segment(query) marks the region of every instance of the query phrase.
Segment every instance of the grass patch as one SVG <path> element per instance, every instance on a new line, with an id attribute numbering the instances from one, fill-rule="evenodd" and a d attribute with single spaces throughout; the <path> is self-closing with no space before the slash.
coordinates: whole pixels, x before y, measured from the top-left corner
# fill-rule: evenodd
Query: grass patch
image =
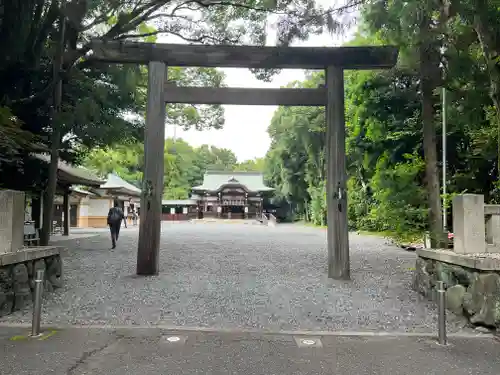
<path id="1" fill-rule="evenodd" d="M 325 229 L 328 227 L 325 225 L 316 225 L 310 222 L 307 222 L 303 220 L 299 221 L 296 221 L 295 224 L 301 225 L 309 227 Z"/>
<path id="2" fill-rule="evenodd" d="M 388 238 L 395 241 L 396 243 L 400 244 L 423 243 L 424 233 L 410 233 L 402 234 L 389 231 L 383 231 L 377 232 L 360 230 L 356 232 L 363 235 L 368 235 L 380 237 L 384 238 Z"/>
<path id="3" fill-rule="evenodd" d="M 424 233 L 410 233 L 402 234 L 389 231 L 373 231 L 359 230 L 355 232 L 361 235 L 373 236 L 383 238 L 390 239 L 399 244 L 423 243 Z M 312 223 L 303 220 L 295 222 L 296 224 L 316 228 L 325 229 L 328 227 L 325 225 L 320 226 Z"/>

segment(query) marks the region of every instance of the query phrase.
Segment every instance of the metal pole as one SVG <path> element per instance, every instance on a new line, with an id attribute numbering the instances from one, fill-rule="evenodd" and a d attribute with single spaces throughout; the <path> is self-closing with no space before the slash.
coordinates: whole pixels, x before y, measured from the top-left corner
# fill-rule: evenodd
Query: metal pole
<path id="1" fill-rule="evenodd" d="M 35 290 L 33 311 L 32 326 L 32 331 L 31 336 L 40 336 L 40 327 L 42 304 L 42 300 L 44 283 L 44 270 L 37 270 L 36 274 L 35 283 Z"/>
<path id="2" fill-rule="evenodd" d="M 444 233 L 447 233 L 447 212 L 446 201 L 447 185 L 446 178 L 447 160 L 446 143 L 447 121 L 447 104 L 446 89 L 444 86 L 442 89 L 442 186 L 443 200 L 442 204 L 443 220 L 443 229 Z"/>
<path id="3" fill-rule="evenodd" d="M 447 345 L 446 324 L 446 306 L 445 291 L 444 282 L 438 280 L 437 284 L 438 302 L 438 314 L 439 312 L 438 321 L 438 343 L 441 345 Z"/>

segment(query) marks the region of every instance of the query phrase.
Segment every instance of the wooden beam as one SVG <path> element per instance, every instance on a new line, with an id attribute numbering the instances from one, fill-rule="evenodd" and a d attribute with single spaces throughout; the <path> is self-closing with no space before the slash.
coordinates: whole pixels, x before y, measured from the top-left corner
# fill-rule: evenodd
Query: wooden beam
<path id="1" fill-rule="evenodd" d="M 165 114 L 165 102 L 163 97 L 164 89 L 164 83 L 167 77 L 167 68 L 163 62 L 149 62 L 146 120 L 144 150 L 144 171 L 141 201 L 141 210 L 136 274 L 141 275 L 156 275 L 159 271 L 159 258 L 161 223 L 161 217 L 164 171 Z"/>
<path id="2" fill-rule="evenodd" d="M 314 89 L 290 88 L 236 88 L 222 87 L 218 88 L 208 87 L 180 87 L 166 83 L 164 96 L 167 103 L 211 104 L 246 105 L 265 105 L 306 106 L 322 106 L 326 105 L 326 89 L 322 88 Z"/>
<path id="3" fill-rule="evenodd" d="M 63 235 L 65 236 L 69 236 L 70 228 L 70 192 L 67 186 L 63 194 L 63 216 L 62 214 L 63 222 Z"/>
<path id="4" fill-rule="evenodd" d="M 116 63 L 132 63 L 147 64 L 151 61 L 162 61 L 171 66 L 224 67 L 253 68 L 304 69 L 323 69 L 329 66 L 338 66 L 347 69 L 365 69 L 390 68 L 394 66 L 397 60 L 398 52 L 397 46 L 371 46 L 361 47 L 357 46 L 343 47 L 274 47 L 252 46 L 208 45 L 190 45 L 111 41 L 113 42 L 94 41 L 90 44 L 93 52 L 91 59 Z"/>
<path id="5" fill-rule="evenodd" d="M 328 259 L 328 278 L 350 280 L 350 268 L 347 211 L 347 192 L 346 185 L 347 181 L 345 145 L 346 139 L 344 109 L 344 78 L 342 68 L 334 67 L 327 67 L 326 72 L 327 102 L 326 113 L 327 138 L 326 142 L 327 150 L 327 237 Z"/>

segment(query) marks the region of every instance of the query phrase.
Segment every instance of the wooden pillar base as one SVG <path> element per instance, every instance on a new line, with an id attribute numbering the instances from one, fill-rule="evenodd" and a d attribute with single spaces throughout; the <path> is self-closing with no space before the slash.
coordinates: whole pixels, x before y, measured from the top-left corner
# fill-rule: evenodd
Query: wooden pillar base
<path id="1" fill-rule="evenodd" d="M 65 190 L 64 192 L 63 199 L 63 235 L 65 236 L 69 236 L 70 228 L 70 205 L 69 200 L 70 198 L 69 194 L 70 194 L 69 190 Z"/>

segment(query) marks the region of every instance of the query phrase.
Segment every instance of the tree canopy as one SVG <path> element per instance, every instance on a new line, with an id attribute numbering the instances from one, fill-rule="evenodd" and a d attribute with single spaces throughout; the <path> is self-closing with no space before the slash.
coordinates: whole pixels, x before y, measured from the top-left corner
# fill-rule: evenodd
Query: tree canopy
<path id="1" fill-rule="evenodd" d="M 356 37 L 348 44 L 353 45 L 393 43 L 399 46 L 401 52 L 397 67 L 389 71 L 358 71 L 345 73 L 345 80 L 349 206 L 348 215 L 351 228 L 389 232 L 401 236 L 432 229 L 432 224 L 442 231 L 440 181 L 442 144 L 440 135 L 442 107 L 439 87 L 447 88 L 448 125 L 447 129 L 448 191 L 450 195 L 466 192 L 485 194 L 488 201 L 498 201 L 498 121 L 496 115 L 498 108 L 491 86 L 499 83 L 492 79 L 493 70 L 499 66 L 484 50 L 483 33 L 491 33 L 500 18 L 500 9 L 493 6 L 494 2 L 480 2 L 489 6 L 473 8 L 473 0 L 466 7 L 463 2 L 391 1 L 373 0 L 363 4 Z M 318 224 L 326 224 L 325 165 L 325 129 L 324 108 L 278 108 L 268 129 L 272 143 L 266 158 L 266 178 L 277 190 L 277 197 L 289 203 L 291 216 L 300 217 Z M 324 73 L 313 73 L 299 86 L 314 87 L 324 82 Z M 488 26 L 485 31 L 477 25 L 481 21 Z"/>
<path id="2" fill-rule="evenodd" d="M 281 1 L 269 0 L 71 0 L 34 0 L 12 1 L 0 0 L 0 81 L 0 108 L 13 116 L 0 116 L 0 134 L 8 135 L 11 139 L 0 144 L 2 176 L 18 175 L 15 180 L 19 186 L 32 186 L 32 174 L 28 173 L 30 160 L 19 151 L 29 144 L 30 133 L 38 137 L 38 143 L 44 144 L 51 154 L 44 200 L 45 205 L 41 241 L 45 245 L 48 241 L 56 184 L 58 158 L 77 163 L 93 147 L 110 145 L 141 139 L 145 104 L 145 69 L 141 67 L 99 64 L 89 60 L 92 40 L 110 41 L 131 40 L 154 42 L 159 34 L 178 38 L 186 42 L 220 44 L 266 44 L 271 16 L 276 34 L 275 43 L 285 45 L 326 29 L 334 30 L 339 24 L 337 18 L 350 7 L 326 8 L 317 5 L 314 0 Z M 223 110 L 219 107 L 172 105 L 166 109 L 170 120 L 183 127 L 220 128 L 223 124 Z M 214 69 L 175 69 L 169 69 L 169 78 L 175 82 L 216 86 L 222 85 L 223 76 Z M 0 178 L 0 187 L 11 187 L 12 178 Z M 272 75 L 272 71 L 255 71 L 259 77 L 265 79 Z"/>
<path id="3" fill-rule="evenodd" d="M 202 185 L 204 173 L 209 170 L 238 171 L 257 171 L 262 172 L 264 167 L 264 159 L 249 160 L 239 163 L 234 153 L 230 150 L 213 146 L 203 145 L 199 147 L 193 147 L 183 140 L 170 138 L 166 140 L 164 158 L 165 162 L 164 177 L 164 199 L 184 199 L 188 198 L 192 187 Z M 143 145 L 135 142 L 130 142 L 110 147 L 93 150 L 83 161 L 83 165 L 103 176 L 109 173 L 115 173 L 127 181 L 141 188 L 143 161 Z"/>
<path id="4" fill-rule="evenodd" d="M 263 0 L 228 1 L 182 0 L 70 0 L 28 0 L 24 1 L 0 1 L 0 78 L 3 84 L 0 90 L 0 105 L 10 112 L 22 129 L 37 135 L 48 145 L 54 123 L 62 127 L 64 158 L 75 161 L 81 153 L 96 146 L 103 146 L 131 139 L 140 139 L 143 125 L 146 84 L 145 67 L 97 64 L 85 59 L 91 52 L 90 41 L 97 39 L 105 41 L 126 39 L 154 42 L 158 35 L 168 35 L 184 42 L 238 44 L 265 44 L 270 24 L 275 32 L 274 43 L 288 44 L 297 39 L 304 39 L 311 34 L 317 34 L 326 29 L 334 30 L 340 23 L 340 18 L 353 5 L 326 8 L 319 6 L 313 0 L 285 1 Z M 223 108 L 214 106 L 171 105 L 167 108 L 168 120 L 180 126 L 201 129 L 223 127 Z M 204 68 L 169 68 L 169 79 L 178 85 L 221 86 L 224 78 L 219 70 Z M 51 113 L 53 87 L 59 79 L 63 80 L 61 110 L 54 119 Z M 61 19 L 65 20 L 65 30 L 63 42 L 63 71 L 54 75 Z M 10 145 L 10 156 L 2 161 L 12 160 L 12 149 L 20 145 L 23 133 L 17 133 Z M 272 72 L 255 72 L 262 78 L 268 77 Z M 9 126 L 9 122 L 2 120 L 0 126 Z"/>

